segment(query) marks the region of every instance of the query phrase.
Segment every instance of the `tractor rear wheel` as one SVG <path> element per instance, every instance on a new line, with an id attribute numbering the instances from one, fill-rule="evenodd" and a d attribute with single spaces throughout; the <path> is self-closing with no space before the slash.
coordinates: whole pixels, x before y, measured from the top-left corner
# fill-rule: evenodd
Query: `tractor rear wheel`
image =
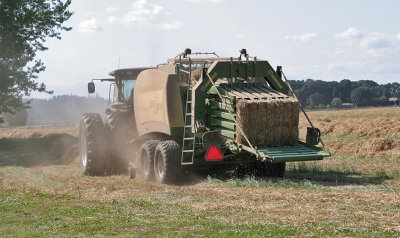
<path id="1" fill-rule="evenodd" d="M 100 115 L 95 113 L 87 113 L 82 116 L 80 124 L 79 136 L 80 148 L 80 155 L 82 164 L 83 172 L 86 175 L 95 176 L 104 175 L 106 171 L 107 164 L 106 157 L 107 152 L 105 148 L 106 148 L 105 137 L 105 129 Z"/>
<path id="2" fill-rule="evenodd" d="M 180 162 L 181 155 L 181 151 L 180 147 L 178 143 L 172 140 L 166 140 L 168 141 L 163 141 L 157 145 L 155 153 L 154 162 L 154 168 L 155 178 L 157 182 L 162 183 L 170 184 L 174 184 L 178 183 L 182 175 L 182 170 Z"/>
<path id="3" fill-rule="evenodd" d="M 141 171 L 141 175 L 143 180 L 148 181 L 154 181 L 154 156 L 156 148 L 160 141 L 156 140 L 149 140 L 144 143 L 141 147 L 140 157 Z"/>

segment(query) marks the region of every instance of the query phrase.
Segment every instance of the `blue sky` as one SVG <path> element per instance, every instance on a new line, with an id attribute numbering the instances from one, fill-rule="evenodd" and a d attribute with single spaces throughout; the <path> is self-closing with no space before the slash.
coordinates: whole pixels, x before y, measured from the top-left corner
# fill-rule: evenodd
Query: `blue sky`
<path id="1" fill-rule="evenodd" d="M 400 1 L 392 0 L 383 1 L 361 0 L 342 1 L 290 0 L 271 1 L 253 0 L 244 1 L 234 0 L 139 0 L 135 1 L 119 0 L 72 0 L 71 10 L 76 14 L 65 24 L 74 27 L 72 31 L 63 33 L 61 41 L 51 39 L 47 41 L 48 50 L 37 56 L 45 62 L 47 70 L 40 74 L 38 81 L 46 83 L 49 89 L 54 90 L 55 95 L 68 94 L 87 95 L 86 84 L 92 78 L 107 77 L 107 73 L 117 68 L 131 67 L 154 66 L 182 52 L 184 48 L 190 47 L 194 51 L 215 51 L 221 56 L 238 56 L 238 49 L 246 48 L 250 55 L 267 60 L 274 66 L 281 65 L 289 79 L 305 79 L 310 78 L 331 81 L 338 81 L 342 79 L 359 80 L 369 79 L 384 83 L 400 81 Z M 107 85 L 97 85 L 97 91 L 101 96 L 108 97 Z M 34 93 L 32 97 L 47 97 L 49 95 Z"/>

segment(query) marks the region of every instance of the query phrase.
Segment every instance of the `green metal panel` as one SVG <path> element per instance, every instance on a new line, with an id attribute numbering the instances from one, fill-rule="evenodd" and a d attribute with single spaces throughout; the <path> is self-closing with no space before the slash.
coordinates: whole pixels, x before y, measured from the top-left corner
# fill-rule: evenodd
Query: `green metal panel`
<path id="1" fill-rule="evenodd" d="M 260 160 L 267 160 L 273 162 L 283 162 L 304 161 L 317 160 L 321 160 L 325 157 L 330 155 L 329 152 L 323 149 L 307 144 L 303 142 L 299 142 L 299 144 L 294 146 L 276 147 L 268 147 L 256 148 L 256 154 Z M 241 144 L 237 146 L 251 153 L 255 153 L 253 152 L 250 147 Z"/>
<path id="2" fill-rule="evenodd" d="M 318 156 L 310 154 L 311 155 L 306 155 L 288 156 L 278 156 L 274 157 L 272 161 L 273 163 L 286 162 L 304 161 L 321 160 L 323 159 L 323 156 Z"/>
<path id="3" fill-rule="evenodd" d="M 279 98 L 283 98 L 283 95 L 279 94 L 279 92 L 277 92 L 274 90 L 270 88 L 268 88 L 264 86 L 260 87 L 258 87 L 258 89 L 264 92 L 269 94 L 272 97 Z"/>
<path id="4" fill-rule="evenodd" d="M 207 72 L 210 76 L 213 81 L 215 81 L 219 78 L 230 78 L 237 77 L 241 78 L 254 77 L 264 77 L 271 86 L 273 88 L 282 93 L 287 94 L 289 90 L 288 87 L 282 80 L 276 72 L 267 61 L 249 61 L 248 63 L 235 61 L 234 62 L 226 61 L 215 61 L 209 68 Z M 201 91 L 205 92 L 208 91 L 210 85 L 205 84 Z"/>
<path id="5" fill-rule="evenodd" d="M 210 100 L 210 104 L 211 108 L 221 109 L 224 110 L 228 110 L 234 113 L 235 111 L 235 107 L 231 105 L 227 104 L 224 105 L 223 103 Z"/>
<path id="6" fill-rule="evenodd" d="M 266 95 L 259 93 L 251 88 L 252 87 L 243 87 L 243 90 L 248 93 L 252 94 L 255 98 L 259 99 L 266 98 Z"/>
<path id="7" fill-rule="evenodd" d="M 211 120 L 211 124 L 214 125 L 220 126 L 231 130 L 235 130 L 236 128 L 234 123 L 229 121 L 222 120 L 217 118 L 212 117 Z"/>
<path id="8" fill-rule="evenodd" d="M 235 139 L 235 134 L 237 134 L 233 131 L 219 127 L 215 126 L 216 127 L 211 127 L 212 132 L 213 131 L 216 131 L 223 136 L 233 139 Z"/>
<path id="9" fill-rule="evenodd" d="M 220 111 L 221 110 L 216 110 L 210 109 L 209 112 L 210 115 L 215 117 L 219 117 L 234 122 L 234 119 L 229 113 Z"/>
<path id="10" fill-rule="evenodd" d="M 218 88 L 222 90 L 219 91 L 227 91 L 230 96 L 233 96 L 240 99 L 249 99 L 251 98 L 247 95 L 242 93 L 237 90 L 235 89 L 237 88 Z"/>

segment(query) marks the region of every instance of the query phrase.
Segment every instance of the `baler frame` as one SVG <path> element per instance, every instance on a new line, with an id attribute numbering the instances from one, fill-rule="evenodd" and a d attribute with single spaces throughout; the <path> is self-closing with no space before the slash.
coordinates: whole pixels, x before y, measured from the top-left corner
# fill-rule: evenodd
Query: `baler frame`
<path id="1" fill-rule="evenodd" d="M 207 149 L 199 131 L 215 132 L 223 138 L 221 146 L 223 146 L 233 153 L 238 153 L 245 151 L 253 154 L 256 160 L 277 163 L 295 161 L 321 160 L 330 155 L 316 130 L 302 107 L 301 109 L 306 116 L 313 130 L 318 137 L 318 141 L 322 142 L 324 148 L 320 148 L 311 144 L 300 141 L 297 146 L 273 147 L 262 147 L 258 148 L 252 145 L 245 134 L 236 121 L 232 112 L 235 107 L 226 103 L 229 99 L 229 90 L 223 90 L 237 87 L 243 90 L 243 94 L 253 98 L 252 94 L 248 90 L 262 94 L 276 94 L 277 97 L 280 92 L 287 95 L 292 91 L 290 85 L 283 82 L 282 75 L 286 78 L 280 65 L 275 72 L 267 60 L 259 60 L 255 57 L 249 57 L 245 51 L 237 58 L 206 58 L 194 60 L 195 64 L 203 63 L 202 74 L 199 81 L 193 86 L 191 81 L 192 71 L 192 60 L 187 52 L 179 55 L 179 58 L 173 61 L 178 65 L 177 70 L 178 78 L 182 77 L 181 72 L 188 75 L 185 107 L 184 116 L 185 121 L 182 142 L 182 150 L 181 165 L 193 165 L 196 154 L 201 154 Z M 205 121 L 210 120 L 209 116 L 204 113 L 209 105 L 219 108 L 228 112 L 224 114 L 225 118 L 230 117 L 234 126 L 238 128 L 246 140 L 248 145 L 241 144 L 233 140 L 234 132 L 230 133 L 226 130 L 212 130 L 216 128 L 205 128 Z M 268 82 L 270 88 L 264 87 L 262 91 L 257 91 L 260 86 L 255 83 L 246 82 L 257 77 L 262 77 Z M 222 102 L 218 103 L 209 100 L 209 94 L 216 94 Z M 215 83 L 219 78 L 228 78 L 228 84 L 221 84 L 217 87 Z M 188 66 L 188 70 L 182 69 L 183 59 Z M 229 122 L 221 122 L 228 126 Z M 245 61 L 241 60 L 244 55 Z M 223 88 L 221 92 L 218 87 Z M 191 148 L 186 148 L 188 144 Z M 185 158 L 185 154 L 190 156 Z M 198 55 L 202 53 L 195 53 Z"/>

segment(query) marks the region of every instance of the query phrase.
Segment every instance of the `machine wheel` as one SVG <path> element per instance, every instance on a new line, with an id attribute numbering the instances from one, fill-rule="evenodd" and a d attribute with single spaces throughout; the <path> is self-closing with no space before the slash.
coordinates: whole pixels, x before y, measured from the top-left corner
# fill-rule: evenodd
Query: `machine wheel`
<path id="1" fill-rule="evenodd" d="M 128 118 L 125 118 L 117 113 L 108 110 L 106 111 L 107 123 L 107 132 L 110 139 L 110 144 L 112 149 L 109 155 L 111 157 L 109 167 L 110 173 L 117 174 L 129 172 L 128 170 L 129 160 L 123 157 L 125 155 L 130 153 L 126 151 L 129 147 L 128 142 L 129 140 L 127 134 L 130 130 L 130 129 L 127 123 Z"/>
<path id="2" fill-rule="evenodd" d="M 144 143 L 141 147 L 140 159 L 141 169 L 141 175 L 144 181 L 154 181 L 154 156 L 156 148 L 160 141 L 156 140 L 149 140 Z"/>
<path id="3" fill-rule="evenodd" d="M 284 162 L 280 163 L 267 163 L 266 166 L 268 174 L 268 176 L 273 177 L 283 177 L 285 173 L 286 163 Z"/>
<path id="4" fill-rule="evenodd" d="M 180 147 L 178 143 L 172 140 L 168 140 L 166 141 L 161 141 L 156 148 L 154 160 L 154 166 L 155 178 L 157 182 L 162 183 L 170 184 L 174 184 L 178 183 L 182 175 L 182 170 L 180 162 L 181 155 L 181 151 Z"/>
<path id="5" fill-rule="evenodd" d="M 80 146 L 80 155 L 82 164 L 83 172 L 86 175 L 94 176 L 99 175 L 104 175 L 107 165 L 105 156 L 107 153 L 104 138 L 105 140 L 105 129 L 100 115 L 95 113 L 88 113 L 83 115 L 80 124 L 79 136 Z"/>

